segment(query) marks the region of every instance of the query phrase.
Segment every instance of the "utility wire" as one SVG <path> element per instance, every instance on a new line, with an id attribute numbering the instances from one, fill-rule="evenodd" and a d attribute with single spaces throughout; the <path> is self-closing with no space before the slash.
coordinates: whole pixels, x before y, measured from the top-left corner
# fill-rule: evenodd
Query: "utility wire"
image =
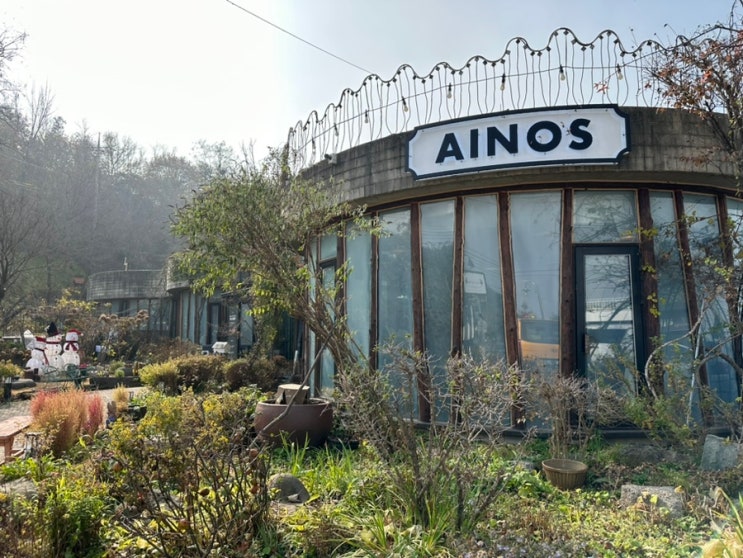
<path id="1" fill-rule="evenodd" d="M 225 0 L 226 2 L 256 18 L 286 34 L 340 61 L 364 72 L 367 74 L 372 74 L 374 73 L 349 61 L 304 39 L 293 33 L 275 24 L 231 0 Z"/>

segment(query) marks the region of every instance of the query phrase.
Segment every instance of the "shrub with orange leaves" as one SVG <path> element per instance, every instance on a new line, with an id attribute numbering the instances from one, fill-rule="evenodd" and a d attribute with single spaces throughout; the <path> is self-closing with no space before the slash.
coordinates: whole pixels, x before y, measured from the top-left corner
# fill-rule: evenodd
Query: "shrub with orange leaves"
<path id="1" fill-rule="evenodd" d="M 45 442 L 55 457 L 59 457 L 76 443 L 81 434 L 93 435 L 101 426 L 104 414 L 103 410 L 104 405 L 100 395 L 90 395 L 80 390 L 70 390 L 58 392 L 39 392 L 31 401 L 30 409 L 35 425 L 43 432 Z"/>

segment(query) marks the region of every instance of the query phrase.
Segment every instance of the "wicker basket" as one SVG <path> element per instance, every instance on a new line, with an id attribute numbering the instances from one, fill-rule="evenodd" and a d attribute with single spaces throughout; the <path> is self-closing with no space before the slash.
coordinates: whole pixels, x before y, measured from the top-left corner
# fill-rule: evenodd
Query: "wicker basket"
<path id="1" fill-rule="evenodd" d="M 549 459 L 542 462 L 542 468 L 545 475 L 551 484 L 561 489 L 574 489 L 582 486 L 585 482 L 587 470 L 587 465 L 579 461 L 567 459 Z"/>

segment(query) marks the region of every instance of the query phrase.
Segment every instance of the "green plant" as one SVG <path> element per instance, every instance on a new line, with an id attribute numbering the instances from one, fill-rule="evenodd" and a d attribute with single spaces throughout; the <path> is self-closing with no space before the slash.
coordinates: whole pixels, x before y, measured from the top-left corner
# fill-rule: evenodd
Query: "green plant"
<path id="1" fill-rule="evenodd" d="M 225 361 L 222 357 L 211 355 L 191 355 L 160 363 L 145 365 L 139 372 L 140 379 L 146 385 L 162 389 L 167 393 L 174 394 L 181 388 L 190 388 L 196 391 L 203 391 L 221 384 L 223 376 L 222 369 Z"/>
<path id="2" fill-rule="evenodd" d="M 730 497 L 723 493 L 724 498 L 729 507 L 729 511 L 725 514 L 718 513 L 718 519 L 722 519 L 722 522 L 712 522 L 712 527 L 716 537 L 704 544 L 701 549 L 702 558 L 743 558 L 743 496 L 739 495 L 737 501 L 732 500 Z"/>
<path id="3" fill-rule="evenodd" d="M 140 371 L 140 378 L 143 384 L 149 386 L 162 390 L 168 394 L 177 394 L 179 377 L 175 360 L 169 360 L 164 362 L 149 364 L 143 367 Z"/>
<path id="4" fill-rule="evenodd" d="M 444 502 L 449 510 L 449 529 L 454 532 L 471 528 L 496 500 L 503 486 L 503 475 L 491 469 L 497 451 L 497 443 L 509 423 L 511 405 L 520 388 L 518 371 L 503 364 L 476 360 L 468 355 L 454 356 L 447 361 L 444 371 L 435 378 L 430 372 L 434 364 L 425 355 L 394 346 L 386 348 L 388 365 L 380 373 L 361 366 L 352 373 L 338 375 L 340 402 L 352 412 L 345 414 L 349 430 L 356 432 L 375 449 L 398 497 L 403 500 L 411 522 L 427 529 L 439 524 L 440 516 L 431 516 L 434 509 L 439 513 Z M 417 385 L 427 385 L 432 395 L 427 401 L 434 421 L 426 432 L 419 431 L 413 420 L 419 394 Z"/>
<path id="5" fill-rule="evenodd" d="M 222 369 L 225 362 L 223 357 L 216 355 L 193 355 L 179 358 L 175 361 L 178 378 L 179 386 L 190 388 L 197 392 L 204 391 L 211 387 L 215 387 L 221 384 L 223 376 Z"/>
<path id="6" fill-rule="evenodd" d="M 23 376 L 23 369 L 19 366 L 8 360 L 2 360 L 0 363 L 0 378 L 15 377 Z"/>
<path id="7" fill-rule="evenodd" d="M 42 519 L 48 542 L 48 556 L 56 558 L 65 558 L 69 556 L 90 557 L 99 556 L 103 549 L 101 531 L 103 511 L 108 507 L 105 488 L 88 477 L 79 477 L 71 475 L 69 473 L 51 481 L 43 490 L 43 500 Z"/>
<path id="8" fill-rule="evenodd" d="M 8 361 L 22 368 L 28 359 L 28 351 L 19 343 L 11 341 L 0 340 L 0 361 Z"/>
<path id="9" fill-rule="evenodd" d="M 280 381 L 287 375 L 289 368 L 286 359 L 282 356 L 271 358 L 250 356 L 226 362 L 223 369 L 224 380 L 230 390 L 234 390 L 244 386 L 255 385 L 264 392 L 276 391 Z"/>
<path id="10" fill-rule="evenodd" d="M 179 555 L 206 556 L 218 547 L 223 555 L 238 556 L 248 552 L 258 531 L 268 520 L 268 496 L 266 484 L 268 464 L 264 454 L 250 445 L 250 418 L 259 396 L 256 390 L 245 389 L 235 393 L 200 396 L 187 389 L 180 397 L 169 397 L 157 392 L 147 399 L 148 413 L 139 423 L 118 422 L 113 426 L 108 450 L 101 462 L 101 473 L 108 478 L 112 493 L 127 511 L 118 528 L 110 531 L 112 549 L 119 550 L 133 546 L 166 556 Z"/>
<path id="11" fill-rule="evenodd" d="M 27 478 L 37 483 L 41 481 L 50 474 L 56 472 L 61 468 L 60 463 L 56 461 L 52 455 L 48 454 L 35 458 L 19 458 L 0 466 L 0 478 L 3 482 L 7 482 L 22 478 Z"/>

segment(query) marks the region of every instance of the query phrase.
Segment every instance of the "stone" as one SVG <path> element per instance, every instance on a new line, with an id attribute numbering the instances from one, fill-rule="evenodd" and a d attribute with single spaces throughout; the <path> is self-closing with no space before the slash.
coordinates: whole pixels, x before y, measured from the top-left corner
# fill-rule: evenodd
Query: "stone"
<path id="1" fill-rule="evenodd" d="M 700 466 L 702 470 L 715 471 L 719 471 L 735 467 L 740 462 L 743 451 L 741 444 L 733 442 L 721 437 L 709 434 L 705 439 Z"/>
<path id="2" fill-rule="evenodd" d="M 307 490 L 301 481 L 296 477 L 287 473 L 279 473 L 270 477 L 268 481 L 268 490 L 274 500 L 285 503 L 303 503 L 309 500 L 310 496 Z"/>
<path id="3" fill-rule="evenodd" d="M 670 518 L 681 518 L 685 513 L 685 506 L 682 493 L 676 491 L 675 487 L 665 486 L 647 486 L 630 484 L 621 486 L 621 495 L 619 503 L 622 508 L 627 509 L 635 507 L 651 511 L 654 509 L 667 509 Z M 653 498 L 657 499 L 653 504 Z"/>
<path id="4" fill-rule="evenodd" d="M 38 492 L 37 488 L 34 482 L 25 478 L 20 478 L 0 485 L 0 492 L 9 496 L 17 496 L 27 498 L 31 498 L 36 496 Z"/>

